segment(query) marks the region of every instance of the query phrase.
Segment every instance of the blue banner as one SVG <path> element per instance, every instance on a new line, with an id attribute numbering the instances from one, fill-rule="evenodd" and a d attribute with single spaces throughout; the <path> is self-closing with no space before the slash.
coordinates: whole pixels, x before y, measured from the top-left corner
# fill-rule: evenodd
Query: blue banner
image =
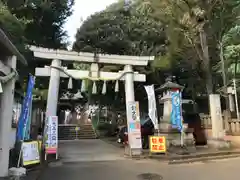
<path id="1" fill-rule="evenodd" d="M 29 107 L 31 103 L 32 95 L 32 91 L 34 87 L 35 79 L 31 74 L 29 77 L 29 80 L 26 95 L 24 98 L 24 99 L 20 116 L 18 121 L 17 132 L 16 139 L 19 141 L 24 140 L 25 133 L 29 119 Z"/>
<path id="2" fill-rule="evenodd" d="M 173 91 L 171 95 L 172 99 L 172 104 L 171 121 L 172 127 L 175 128 L 180 129 L 178 130 L 182 131 L 182 126 L 183 128 L 182 121 L 181 104 L 181 92 L 177 91 L 174 92 Z"/>

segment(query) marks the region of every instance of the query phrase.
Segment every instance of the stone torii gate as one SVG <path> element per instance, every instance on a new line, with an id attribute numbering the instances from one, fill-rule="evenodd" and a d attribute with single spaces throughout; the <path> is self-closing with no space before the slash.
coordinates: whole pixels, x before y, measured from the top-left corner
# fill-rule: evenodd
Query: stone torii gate
<path id="1" fill-rule="evenodd" d="M 145 82 L 146 78 L 145 74 L 140 74 L 137 72 L 133 72 L 133 66 L 147 66 L 148 62 L 154 60 L 154 57 L 144 56 L 133 56 L 111 55 L 105 55 L 101 54 L 97 55 L 97 59 L 95 54 L 91 53 L 83 53 L 73 52 L 62 50 L 56 50 L 36 47 L 34 46 L 30 46 L 30 50 L 33 51 L 35 57 L 46 59 L 48 59 L 52 62 L 50 67 L 38 68 L 35 69 L 35 75 L 38 77 L 50 77 L 47 104 L 47 116 L 55 116 L 57 112 L 57 107 L 60 77 L 67 78 L 72 77 L 75 79 L 89 79 L 95 81 L 103 79 L 108 80 L 120 80 L 125 81 L 125 85 L 126 103 L 135 101 L 134 90 L 134 81 Z M 61 67 L 61 61 L 80 62 L 91 63 L 91 67 L 89 71 L 79 70 L 69 70 L 65 68 Z M 107 72 L 99 71 L 98 64 L 109 64 L 124 65 L 124 70 L 117 73 L 113 72 Z"/>
<path id="2" fill-rule="evenodd" d="M 127 104 L 135 101 L 134 90 L 134 81 L 145 82 L 146 78 L 145 74 L 141 74 L 133 71 L 133 66 L 147 66 L 148 62 L 154 60 L 154 57 L 144 56 L 134 56 L 112 55 L 108 55 L 89 53 L 83 53 L 73 52 L 62 50 L 56 50 L 36 47 L 34 46 L 30 46 L 30 50 L 33 51 L 35 57 L 44 59 L 48 59 L 52 62 L 50 67 L 38 68 L 35 69 L 35 75 L 38 77 L 50 77 L 48 93 L 47 106 L 47 116 L 55 116 L 57 113 L 58 96 L 59 90 L 60 77 L 64 78 L 83 79 L 89 79 L 93 81 L 110 80 L 118 80 L 125 81 L 125 87 L 126 107 Z M 88 63 L 92 65 L 91 66 L 89 71 L 79 70 L 72 70 L 61 67 L 61 61 L 76 62 Z M 124 70 L 119 72 L 107 72 L 99 71 L 98 64 L 107 64 L 124 65 Z M 127 119 L 128 123 L 131 120 Z M 128 107 L 127 110 L 128 115 Z"/>

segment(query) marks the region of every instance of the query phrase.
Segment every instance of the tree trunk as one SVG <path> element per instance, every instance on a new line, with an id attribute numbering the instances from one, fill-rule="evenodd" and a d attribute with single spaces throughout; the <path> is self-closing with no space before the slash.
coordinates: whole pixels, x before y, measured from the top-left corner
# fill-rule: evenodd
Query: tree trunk
<path id="1" fill-rule="evenodd" d="M 207 70 L 207 68 L 205 71 L 206 85 L 207 94 L 209 95 L 213 93 L 213 86 L 212 75 L 210 71 L 211 70 Z"/>
<path id="2" fill-rule="evenodd" d="M 230 107 L 228 95 L 227 90 L 227 81 L 228 83 L 227 69 L 225 65 L 224 57 L 223 52 L 223 46 L 221 42 L 219 43 L 220 49 L 220 54 L 221 66 L 221 70 L 223 82 L 224 89 L 223 87 L 224 93 L 225 96 L 226 95 L 225 97 L 224 95 L 226 105 L 226 111 L 227 111 L 229 112 L 225 114 L 231 114 L 229 113 L 230 111 Z"/>
<path id="3" fill-rule="evenodd" d="M 195 101 L 196 103 L 196 90 L 194 80 L 194 78 L 191 78 L 191 95 L 192 99 L 194 102 L 193 106 L 194 110 L 194 112 L 197 112 L 198 111 Z"/>
<path id="4" fill-rule="evenodd" d="M 203 70 L 205 73 L 206 87 L 207 93 L 208 95 L 213 93 L 213 80 L 211 71 L 210 62 L 209 53 L 208 49 L 207 36 L 205 30 L 202 28 L 199 33 L 202 51 L 203 53 Z"/>

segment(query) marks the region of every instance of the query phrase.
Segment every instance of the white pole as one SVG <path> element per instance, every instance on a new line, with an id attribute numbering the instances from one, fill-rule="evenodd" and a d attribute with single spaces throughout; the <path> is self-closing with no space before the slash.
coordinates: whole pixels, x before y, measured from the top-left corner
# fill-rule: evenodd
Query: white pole
<path id="1" fill-rule="evenodd" d="M 236 83 L 236 79 L 233 79 L 234 90 L 235 98 L 236 107 L 237 119 L 239 120 L 240 119 L 239 110 L 238 101 L 237 92 Z"/>
<path id="2" fill-rule="evenodd" d="M 182 122 L 181 123 L 182 127 L 181 132 L 181 147 L 185 146 L 184 145 L 184 125 L 183 120 L 182 105 L 182 96 L 181 92 L 182 94 L 181 90 L 179 91 L 180 95 L 180 100 L 179 98 L 180 102 L 180 106 L 181 120 Z"/>
<path id="3" fill-rule="evenodd" d="M 184 130 L 182 128 L 181 133 L 181 147 L 185 146 L 184 145 Z"/>
<path id="4" fill-rule="evenodd" d="M 134 90 L 134 77 L 133 73 L 127 73 L 125 76 L 125 90 L 126 102 L 126 106 L 127 108 L 127 103 L 129 102 L 133 102 L 135 101 Z M 132 66 L 131 65 L 127 65 L 124 67 L 124 71 L 129 72 L 133 72 Z"/>
<path id="5" fill-rule="evenodd" d="M 51 68 L 51 73 L 50 77 L 48 93 L 47 104 L 47 111 L 46 109 L 47 116 L 56 116 L 57 110 L 58 97 L 59 91 L 60 76 L 60 72 L 59 70 L 55 68 Z M 51 65 L 55 67 L 60 67 L 61 63 L 61 61 L 59 60 L 52 60 L 52 64 Z"/>
<path id="6" fill-rule="evenodd" d="M 130 102 L 135 102 L 134 87 L 134 78 L 132 73 L 127 73 L 125 76 L 125 98 L 126 108 L 127 122 L 128 126 L 129 126 L 129 122 L 130 120 L 128 116 L 131 112 L 127 112 L 129 111 L 129 109 L 128 107 Z M 131 134 L 129 130 L 129 127 L 128 128 L 128 144 L 130 152 L 127 152 L 131 155 L 129 156 L 132 156 L 132 148 L 131 150 L 132 145 L 132 141 L 131 138 L 132 140 Z M 129 72 L 133 72 L 133 69 L 131 65 L 127 65 L 124 67 L 124 71 Z"/>
<path id="7" fill-rule="evenodd" d="M 78 131 L 76 126 L 75 130 L 75 134 L 76 138 L 75 136 L 76 140 L 78 139 L 77 132 Z"/>
<path id="8" fill-rule="evenodd" d="M 17 168 L 21 167 L 20 166 L 22 153 L 22 147 L 23 141 L 21 141 L 21 145 L 19 155 L 18 157 Z"/>

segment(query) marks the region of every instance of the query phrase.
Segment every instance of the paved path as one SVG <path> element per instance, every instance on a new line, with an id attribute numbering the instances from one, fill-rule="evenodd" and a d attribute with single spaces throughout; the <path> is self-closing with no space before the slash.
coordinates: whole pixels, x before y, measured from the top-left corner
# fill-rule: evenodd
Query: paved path
<path id="1" fill-rule="evenodd" d="M 240 158 L 202 163 L 187 164 L 179 165 L 171 165 L 155 160 L 136 160 L 124 159 L 122 155 L 122 149 L 117 149 L 113 146 L 99 140 L 83 140 L 85 141 L 63 143 L 60 146 L 63 158 L 63 163 L 58 164 L 58 166 L 49 167 L 42 175 L 39 180 L 50 180 L 54 179 L 63 180 L 122 180 L 139 180 L 139 176 L 146 173 L 151 174 L 156 174 L 163 177 L 163 180 L 235 180 L 239 180 L 239 172 Z M 151 179 L 153 180 L 160 180 L 159 179 Z"/>
<path id="2" fill-rule="evenodd" d="M 84 140 L 68 141 L 64 141 L 60 142 L 59 147 L 59 151 L 62 162 L 66 163 L 67 162 L 74 162 L 105 161 L 120 160 L 124 159 L 123 153 L 123 149 L 120 149 L 105 142 L 98 139 L 93 139 L 91 140 Z"/>

